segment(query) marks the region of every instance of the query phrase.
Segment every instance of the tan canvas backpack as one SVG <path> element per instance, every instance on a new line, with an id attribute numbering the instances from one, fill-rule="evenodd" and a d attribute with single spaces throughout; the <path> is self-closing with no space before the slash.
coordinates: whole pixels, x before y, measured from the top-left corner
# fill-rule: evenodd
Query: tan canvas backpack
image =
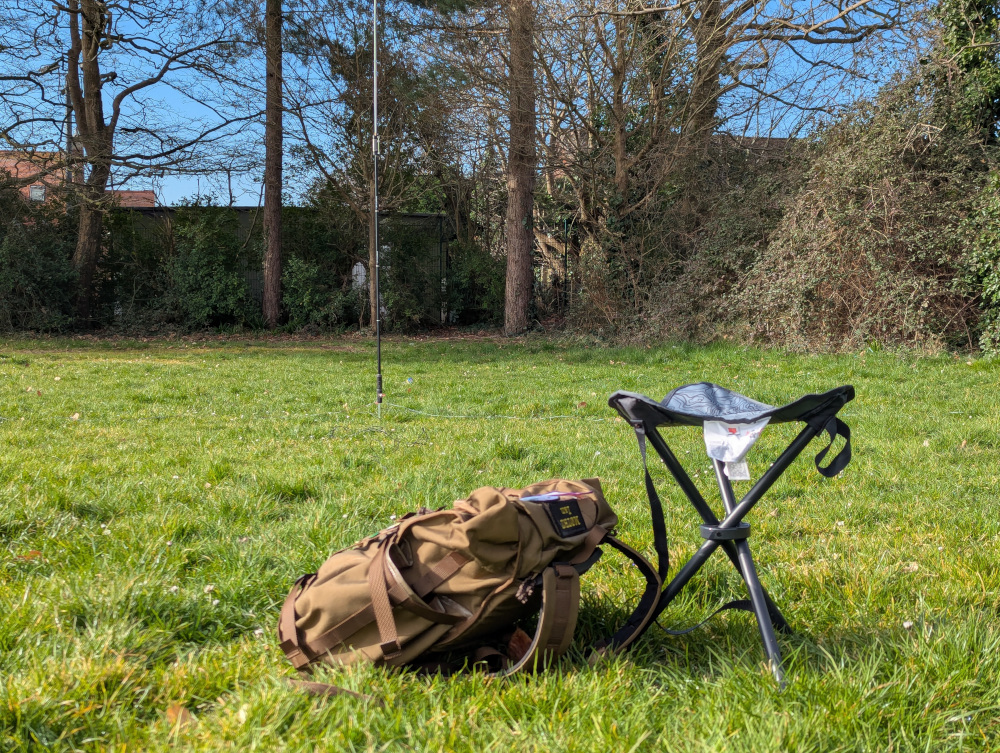
<path id="1" fill-rule="evenodd" d="M 655 610 L 661 584 L 654 567 L 643 557 L 610 535 L 618 519 L 605 500 L 598 480 L 570 481 L 557 479 L 535 483 L 523 489 L 482 487 L 447 510 L 410 512 L 395 525 L 332 555 L 316 573 L 300 577 L 283 604 L 278 629 L 282 650 L 297 669 L 306 670 L 314 663 L 349 664 L 360 660 L 398 666 L 452 653 L 495 661 L 500 675 L 537 667 L 566 651 L 572 641 L 580 600 L 579 576 L 600 557 L 603 542 L 626 554 L 646 577 L 647 585 L 639 605 L 622 629 L 596 646 L 604 650 L 623 648 L 641 633 Z M 517 621 L 534 613 L 539 615 L 533 637 L 514 629 Z"/>

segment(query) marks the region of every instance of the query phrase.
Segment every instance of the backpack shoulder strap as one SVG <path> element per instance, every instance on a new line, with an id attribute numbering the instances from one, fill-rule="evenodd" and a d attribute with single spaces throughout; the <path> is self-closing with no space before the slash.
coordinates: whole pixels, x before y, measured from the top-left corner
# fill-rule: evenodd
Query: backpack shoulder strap
<path id="1" fill-rule="evenodd" d="M 534 637 L 524 655 L 516 662 L 497 672 L 493 676 L 507 676 L 523 671 L 533 671 L 544 668 L 553 659 L 565 653 L 571 645 L 578 616 L 580 597 L 579 572 L 570 564 L 555 564 L 542 571 L 541 608 Z"/>
<path id="2" fill-rule="evenodd" d="M 608 535 L 603 542 L 613 547 L 631 560 L 643 575 L 646 581 L 646 586 L 637 606 L 621 628 L 613 635 L 599 641 L 594 646 L 595 653 L 592 658 L 592 662 L 604 654 L 618 652 L 627 647 L 642 635 L 649 626 L 656 613 L 661 594 L 662 580 L 656 568 L 644 556 L 615 537 Z"/>

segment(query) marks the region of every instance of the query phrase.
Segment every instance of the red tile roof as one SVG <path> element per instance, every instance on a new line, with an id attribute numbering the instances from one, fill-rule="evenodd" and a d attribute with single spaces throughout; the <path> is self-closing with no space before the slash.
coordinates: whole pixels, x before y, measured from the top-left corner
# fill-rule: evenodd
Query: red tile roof
<path id="1" fill-rule="evenodd" d="M 112 195 L 115 202 L 119 207 L 136 208 L 151 208 L 157 206 L 156 197 L 153 190 L 124 190 L 115 189 L 105 192 Z"/>

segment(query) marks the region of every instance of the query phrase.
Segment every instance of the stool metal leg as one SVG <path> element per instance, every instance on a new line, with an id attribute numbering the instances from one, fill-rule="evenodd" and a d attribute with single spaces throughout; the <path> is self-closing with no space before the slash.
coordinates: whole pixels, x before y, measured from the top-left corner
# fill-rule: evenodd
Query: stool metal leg
<path id="1" fill-rule="evenodd" d="M 730 515 L 736 506 L 735 494 L 730 480 L 725 471 L 723 462 L 713 458 L 714 470 L 726 513 Z M 776 629 L 790 635 L 793 631 L 775 603 L 771 599 L 755 574 L 751 576 L 756 581 L 761 591 L 766 610 L 767 621 Z M 745 559 L 749 559 L 751 569 L 753 566 L 748 545 L 746 547 L 746 557 L 739 553 L 742 548 L 737 546 L 738 542 L 732 542 L 732 546 L 725 548 L 732 562 L 745 582 L 749 583 Z M 731 555 L 729 549 L 733 550 Z"/>
<path id="2" fill-rule="evenodd" d="M 738 569 L 746 584 L 770 667 L 781 688 L 785 687 L 780 651 L 772 624 L 773 620 L 765 598 L 764 590 L 759 580 L 747 540 L 743 538 L 734 542 L 737 551 L 739 564 Z M 731 516 L 737 505 L 731 482 L 725 471 L 724 463 L 713 458 L 714 470 L 727 515 Z"/>
<path id="3" fill-rule="evenodd" d="M 752 605 L 756 616 L 761 637 L 771 670 L 780 687 L 784 689 L 785 683 L 780 651 L 767 607 L 764 599 L 763 590 L 756 572 L 749 546 L 746 540 L 740 540 L 736 545 L 742 567 L 742 574 L 746 583 Z"/>

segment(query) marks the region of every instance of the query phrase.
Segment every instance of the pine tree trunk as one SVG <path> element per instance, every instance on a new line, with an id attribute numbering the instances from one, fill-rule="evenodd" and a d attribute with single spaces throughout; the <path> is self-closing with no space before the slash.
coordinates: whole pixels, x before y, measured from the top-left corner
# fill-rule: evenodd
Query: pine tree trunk
<path id="1" fill-rule="evenodd" d="M 263 314 L 267 327 L 272 329 L 278 326 L 281 318 L 282 226 L 282 155 L 283 148 L 282 111 L 282 29 L 281 0 L 266 0 L 266 87 L 264 205 L 263 226 L 265 245 L 263 268 Z"/>
<path id="2" fill-rule="evenodd" d="M 533 207 L 536 161 L 535 129 L 536 123 L 533 32 L 535 8 L 532 0 L 512 0 L 509 7 L 510 45 L 509 95 L 510 99 L 510 135 L 507 171 L 508 183 L 508 200 L 505 225 L 507 260 L 504 333 L 512 336 L 528 329 L 528 313 L 533 287 L 532 253 L 533 235 Z"/>

